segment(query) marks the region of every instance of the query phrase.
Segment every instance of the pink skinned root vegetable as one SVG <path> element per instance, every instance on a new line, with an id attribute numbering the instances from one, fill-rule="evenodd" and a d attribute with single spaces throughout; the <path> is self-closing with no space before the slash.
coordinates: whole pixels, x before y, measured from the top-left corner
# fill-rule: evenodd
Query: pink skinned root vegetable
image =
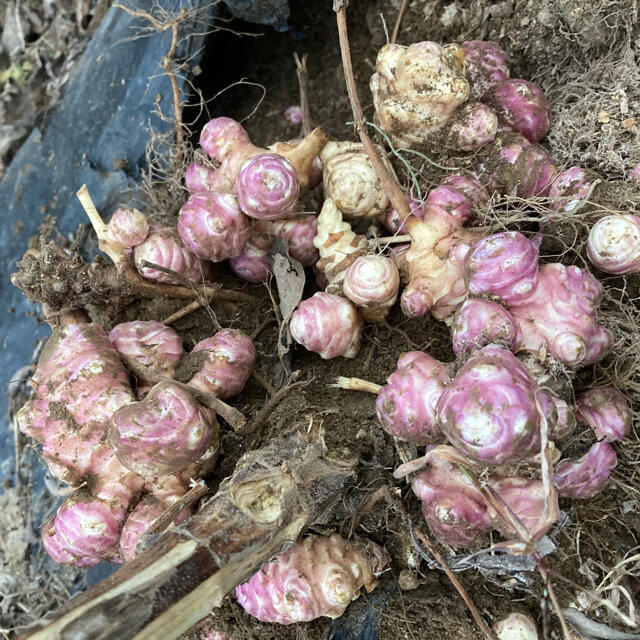
<path id="1" fill-rule="evenodd" d="M 401 254 L 396 254 L 398 266 L 403 277 L 409 281 L 401 296 L 401 305 L 404 313 L 409 316 L 422 316 L 430 311 L 437 319 L 443 320 L 451 316 L 467 294 L 463 278 L 464 260 L 474 242 L 481 237 L 479 231 L 461 228 L 477 202 L 487 197 L 481 186 L 473 180 L 460 176 L 450 176 L 438 187 L 430 192 L 423 208 L 423 219 L 410 218 L 404 222 L 412 240 L 410 248 Z"/>
<path id="2" fill-rule="evenodd" d="M 235 185 L 235 191 L 239 206 L 244 213 L 252 218 L 263 219 L 272 219 L 282 217 L 289 213 L 295 205 L 299 197 L 300 189 L 295 169 L 291 163 L 283 157 L 272 153 L 266 153 L 254 156 L 245 162 L 238 173 Z"/>
<path id="3" fill-rule="evenodd" d="M 239 255 L 244 247 L 249 234 L 249 220 L 241 211 L 235 197 L 229 193 L 193 193 L 180 210 L 177 228 L 180 237 L 186 248 L 201 259 L 217 262 Z"/>
<path id="4" fill-rule="evenodd" d="M 544 348 L 559 361 L 571 367 L 583 366 L 597 361 L 607 353 L 612 343 L 612 332 L 597 323 L 596 313 L 602 294 L 602 287 L 592 274 L 574 266 L 567 267 L 558 263 L 537 265 L 537 247 L 519 232 L 507 232 L 489 236 L 478 242 L 468 254 L 465 265 L 465 282 L 471 295 L 489 295 L 498 297 L 505 303 L 519 330 L 517 349 L 537 353 Z"/>
<path id="5" fill-rule="evenodd" d="M 521 133 L 530 143 L 536 143 L 546 136 L 551 124 L 551 110 L 549 102 L 541 89 L 534 84 L 525 80 L 517 79 L 508 79 L 490 89 L 484 99 L 496 113 L 500 124 L 504 129 Z"/>
<path id="6" fill-rule="evenodd" d="M 389 376 L 387 383 L 380 389 L 376 403 L 376 412 L 383 429 L 393 437 L 422 446 L 438 441 L 443 437 L 437 422 L 436 405 L 440 396 L 450 381 L 450 375 L 447 367 L 427 354 L 419 352 L 410 352 L 400 357 L 396 371 Z"/>
<path id="7" fill-rule="evenodd" d="M 142 401 L 125 406 L 114 413 L 109 431 L 109 440 L 122 464 L 144 477 L 150 477 L 177 473 L 200 458 L 206 451 L 212 439 L 217 437 L 218 424 L 211 414 L 204 412 L 188 391 L 171 382 L 162 382 L 155 385 Z"/>
<path id="8" fill-rule="evenodd" d="M 451 447 L 439 446 L 430 450 L 425 457 L 429 467 L 412 480 L 411 484 L 414 494 L 421 500 L 423 515 L 430 530 L 439 541 L 453 547 L 462 547 L 481 542 L 492 528 L 484 498 L 481 492 L 455 462 L 456 456 Z"/>
<path id="9" fill-rule="evenodd" d="M 479 103 L 471 102 L 465 104 L 457 110 L 454 117 L 447 125 L 446 130 L 445 145 L 452 149 L 462 151 L 473 151 L 492 141 L 495 137 L 498 130 L 498 118 L 489 106 Z"/>
<path id="10" fill-rule="evenodd" d="M 361 314 L 365 321 L 380 322 L 387 316 L 397 298 L 400 281 L 398 270 L 392 259 L 382 255 L 359 256 L 346 271 L 343 286 L 343 293 L 348 298 L 359 308 Z"/>
<path id="11" fill-rule="evenodd" d="M 284 111 L 284 115 L 287 121 L 291 124 L 297 125 L 302 123 L 302 111 L 300 106 L 296 105 L 292 105 Z"/>
<path id="12" fill-rule="evenodd" d="M 509 69 L 506 63 L 506 57 L 504 51 L 497 45 L 491 42 L 479 40 L 462 42 L 462 47 L 465 55 L 466 69 L 466 75 L 470 85 L 470 97 L 477 100 L 482 99 L 488 91 L 508 79 L 510 75 Z"/>
<path id="13" fill-rule="evenodd" d="M 43 455 L 55 476 L 73 485 L 80 484 L 87 474 L 95 474 L 97 465 L 110 455 L 110 448 L 104 445 L 105 432 L 112 414 L 120 408 L 133 402 L 133 395 L 124 365 L 99 325 L 79 322 L 59 327 L 54 330 L 42 353 L 32 380 L 34 395 L 18 413 L 18 422 L 21 430 L 43 444 Z"/>
<path id="14" fill-rule="evenodd" d="M 216 171 L 193 162 L 189 164 L 185 173 L 185 186 L 190 193 L 197 193 L 214 191 L 215 183 L 214 177 Z"/>
<path id="15" fill-rule="evenodd" d="M 123 527 L 119 542 L 121 556 L 126 561 L 132 560 L 136 556 L 145 534 L 157 521 L 164 513 L 168 509 L 186 493 L 188 487 L 175 476 L 170 476 L 156 480 L 154 484 L 155 491 L 143 497 L 141 501 L 136 505 L 128 517 Z M 173 524 L 178 524 L 187 519 L 190 513 L 190 509 L 184 509 L 176 518 Z"/>
<path id="16" fill-rule="evenodd" d="M 196 344 L 191 353 L 192 357 L 204 357 L 201 369 L 195 373 L 187 384 L 197 390 L 214 395 L 222 399 L 228 398 L 241 392 L 251 372 L 255 359 L 255 348 L 250 338 L 241 331 L 236 329 L 226 329 L 216 333 L 213 337 L 203 340 Z"/>
<path id="17" fill-rule="evenodd" d="M 595 173 L 577 166 L 573 166 L 557 175 L 549 190 L 550 205 L 552 209 L 568 213 L 572 211 L 589 196 L 593 185 L 598 176 Z"/>
<path id="18" fill-rule="evenodd" d="M 139 273 L 145 278 L 168 284 L 184 284 L 179 280 L 164 272 L 151 267 L 144 266 L 146 261 L 171 270 L 179 274 L 184 278 L 192 282 L 200 282 L 209 278 L 210 274 L 210 267 L 209 263 L 202 261 L 187 248 L 182 243 L 175 230 L 162 227 L 156 227 L 142 244 L 136 246 L 133 251 L 135 265 Z"/>
<path id="19" fill-rule="evenodd" d="M 601 271 L 612 274 L 621 275 L 640 272 L 640 218 L 631 214 L 616 214 L 603 217 L 593 226 L 589 234 L 587 244 L 587 255 L 592 264 Z"/>
<path id="20" fill-rule="evenodd" d="M 109 334 L 109 339 L 115 350 L 122 356 L 130 359 L 148 369 L 152 372 L 162 376 L 173 377 L 175 368 L 184 353 L 181 339 L 173 329 L 155 321 L 135 321 L 116 325 Z"/>
<path id="21" fill-rule="evenodd" d="M 440 397 L 437 404 L 437 414 L 440 427 L 450 442 L 469 459 L 485 465 L 497 465 L 515 463 L 539 451 L 541 419 L 538 406 L 552 417 L 555 408 L 549 396 L 538 387 L 526 368 L 510 351 L 494 345 L 488 345 L 472 355 L 461 368 Z"/>
<path id="22" fill-rule="evenodd" d="M 206 153 L 221 163 L 211 182 L 212 190 L 232 193 L 235 189 L 237 176 L 242 167 L 250 158 L 270 151 L 283 157 L 295 168 L 298 183 L 302 189 L 307 188 L 313 176 L 317 175 L 316 157 L 327 141 L 326 136 L 320 128 L 315 129 L 303 139 L 285 143 L 280 142 L 272 145 L 269 150 L 251 144 L 248 134 L 240 124 L 229 118 L 215 118 L 205 125 L 200 135 L 200 144 Z"/>
<path id="23" fill-rule="evenodd" d="M 546 491 L 542 480 L 519 477 L 505 477 L 495 476 L 490 478 L 489 485 L 498 496 L 502 504 L 506 505 L 526 531 L 527 535 L 534 540 L 540 539 L 560 517 L 560 511 L 558 503 L 558 494 L 552 486 Z M 518 529 L 504 514 L 499 515 L 494 508 L 489 506 L 489 515 L 494 528 L 506 538 L 515 539 L 522 539 Z"/>
<path id="24" fill-rule="evenodd" d="M 601 441 L 594 444 L 584 456 L 575 462 L 568 460 L 561 461 L 555 468 L 554 483 L 561 497 L 570 497 L 580 499 L 585 499 L 593 497 L 603 491 L 609 480 L 611 472 L 617 463 L 617 455 L 611 444 L 605 441 Z"/>
<path id="25" fill-rule="evenodd" d="M 319 253 L 314 244 L 314 240 L 317 232 L 318 220 L 316 216 L 312 215 L 300 215 L 295 217 L 279 220 L 275 220 L 268 223 L 269 232 L 273 235 L 287 242 L 289 255 L 306 267 L 311 266 L 316 263 L 319 258 Z"/>
<path id="26" fill-rule="evenodd" d="M 272 241 L 268 236 L 256 230 L 252 229 L 249 233 L 247 241 L 241 253 L 238 255 L 229 259 L 229 265 L 236 276 L 252 284 L 258 284 L 266 282 L 269 278 L 272 271 L 272 267 L 266 256 L 267 256 L 272 246 Z"/>
<path id="27" fill-rule="evenodd" d="M 631 427 L 631 410 L 624 395 L 613 386 L 608 385 L 590 389 L 578 396 L 576 403 L 577 417 L 591 427 L 599 440 L 604 440 L 611 442 L 619 441 L 628 435 Z"/>
<path id="28" fill-rule="evenodd" d="M 391 208 L 381 215 L 379 219 L 382 224 L 393 234 L 407 234 L 407 229 L 405 223 L 395 208 Z M 409 205 L 411 215 L 416 217 L 422 219 L 424 214 L 422 207 L 422 203 L 415 200 L 411 196 L 406 196 L 406 199 Z"/>
<path id="29" fill-rule="evenodd" d="M 128 506 L 142 487 L 143 481 L 141 477 L 125 468 L 111 452 L 99 469 L 95 468 L 96 480 L 90 494 L 86 489 L 78 490 L 60 506 L 54 519 L 47 521 L 42 531 L 43 543 L 47 551 L 55 561 L 85 567 L 92 566 L 103 560 L 118 560 L 119 556 L 117 547 L 122 526 L 127 516 Z"/>
<path id="30" fill-rule="evenodd" d="M 337 295 L 323 292 L 318 292 L 310 298 L 303 300 L 298 308 L 292 315 L 289 328 L 293 339 L 310 351 L 317 353 L 324 359 L 330 359 L 340 356 L 353 359 L 359 352 L 363 322 L 356 309 L 350 301 Z"/>
<path id="31" fill-rule="evenodd" d="M 276 556 L 265 565 L 247 582 L 236 587 L 236 596 L 240 605 L 251 615 L 261 621 L 282 624 L 310 621 L 323 616 L 334 618 L 341 616 L 350 602 L 358 597 L 362 589 L 370 592 L 377 584 L 376 576 L 380 574 L 389 559 L 385 551 L 373 542 L 364 543 L 346 540 L 334 534 L 328 537 L 313 535 L 307 537 L 286 552 Z"/>
<path id="32" fill-rule="evenodd" d="M 480 299 L 471 299 L 466 301 L 460 306 L 453 319 L 451 330 L 453 349 L 456 355 L 467 354 L 489 344 L 503 345 L 513 351 L 517 343 L 518 329 L 516 322 L 507 310 L 497 303 Z"/>
<path id="33" fill-rule="evenodd" d="M 483 185 L 502 194 L 527 199 L 538 196 L 546 196 L 558 172 L 556 167 L 547 152 L 538 145 L 532 144 L 519 133 L 499 133 L 493 142 L 482 148 L 474 165 L 473 176 Z"/>
<path id="34" fill-rule="evenodd" d="M 106 239 L 110 246 L 117 250 L 122 251 L 140 244 L 145 240 L 149 232 L 149 225 L 145 215 L 136 209 L 130 208 L 120 208 L 115 211 L 106 227 Z"/>

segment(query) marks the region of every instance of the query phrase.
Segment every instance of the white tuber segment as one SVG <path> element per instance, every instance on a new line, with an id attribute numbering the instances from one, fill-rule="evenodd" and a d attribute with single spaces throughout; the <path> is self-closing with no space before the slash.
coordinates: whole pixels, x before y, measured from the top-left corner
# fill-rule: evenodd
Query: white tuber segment
<path id="1" fill-rule="evenodd" d="M 433 142 L 433 135 L 439 132 L 452 118 L 457 108 L 469 98 L 470 86 L 465 77 L 465 58 L 463 50 L 459 45 L 452 44 L 443 47 L 436 43 L 427 41 L 413 44 L 408 47 L 390 43 L 380 49 L 376 62 L 376 73 L 371 77 L 370 85 L 376 114 L 380 124 L 394 143 L 411 148 Z"/>
<path id="2" fill-rule="evenodd" d="M 358 256 L 362 255 L 368 251 L 369 243 L 365 236 L 355 234 L 348 223 L 344 221 L 341 212 L 332 198 L 326 198 L 318 218 L 317 234 L 314 240 L 314 246 L 319 250 L 320 256 L 317 266 L 324 275 L 328 283 L 325 289 L 329 292 L 342 292 L 342 286 L 346 271 Z"/>
<path id="3" fill-rule="evenodd" d="M 602 218 L 593 226 L 589 234 L 587 245 L 587 254 L 592 264 L 600 270 L 607 273 L 621 275 L 640 271 L 640 218 L 631 214 L 614 214 Z"/>
<path id="4" fill-rule="evenodd" d="M 381 255 L 359 256 L 351 265 L 346 272 L 343 287 L 343 292 L 360 310 L 365 321 L 380 322 L 386 317 L 397 298 L 400 281 L 398 269 L 392 259 Z"/>
<path id="5" fill-rule="evenodd" d="M 494 631 L 500 640 L 537 640 L 539 638 L 535 622 L 527 615 L 519 613 L 512 613 L 506 618 L 498 622 L 494 627 Z"/>
<path id="6" fill-rule="evenodd" d="M 376 173 L 362 144 L 353 142 L 337 142 L 331 141 L 324 147 L 319 156 L 323 164 L 323 183 L 325 198 L 332 198 L 346 219 L 375 218 L 386 210 L 390 203 L 385 190 Z M 393 169 L 386 159 L 383 148 L 376 146 L 379 157 L 388 170 L 393 174 Z"/>

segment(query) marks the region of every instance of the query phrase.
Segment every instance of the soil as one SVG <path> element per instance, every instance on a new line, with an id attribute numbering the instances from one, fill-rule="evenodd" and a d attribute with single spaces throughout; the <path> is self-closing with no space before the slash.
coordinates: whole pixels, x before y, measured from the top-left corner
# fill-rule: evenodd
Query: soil
<path id="1" fill-rule="evenodd" d="M 352 605 L 354 621 L 365 603 L 381 611 L 376 625 L 381 639 L 468 640 L 482 637 L 463 601 L 442 572 L 422 567 L 403 518 L 384 498 L 372 503 L 371 498 L 380 488 L 398 489 L 416 524 L 423 529 L 419 507 L 406 482 L 394 483 L 390 473 L 401 462 L 395 446 L 379 427 L 372 395 L 341 390 L 330 386 L 337 376 L 357 376 L 382 385 L 402 352 L 424 349 L 442 361 L 454 361 L 447 326 L 430 318 L 407 320 L 396 307 L 385 324 L 367 327 L 359 358 L 326 361 L 297 347 L 292 351 L 292 368 L 306 384 L 287 395 L 256 433 L 243 437 L 224 429 L 219 464 L 208 481 L 212 487 L 229 475 L 240 455 L 277 437 L 321 422 L 329 448 L 344 442 L 360 451 L 359 475 L 340 507 L 314 526 L 315 531 L 367 536 L 386 548 L 393 558 L 389 571 L 382 576 L 380 589 Z M 513 76 L 539 82 L 551 99 L 556 122 L 545 143 L 560 167 L 576 163 L 592 168 L 614 183 L 607 196 L 610 208 L 635 210 L 640 194 L 621 182 L 640 159 L 636 125 L 626 122 L 640 112 L 637 6 L 624 0 L 570 0 L 559 4 L 544 0 L 453 2 L 412 0 L 405 14 L 397 42 L 494 40 L 506 49 Z M 216 33 L 196 84 L 207 101 L 208 113 L 197 119 L 198 107 L 186 109 L 184 121 L 195 121 L 194 132 L 211 116 L 225 115 L 242 120 L 257 145 L 297 137 L 300 128 L 285 119 L 284 109 L 299 102 L 293 54 L 308 52 L 309 98 L 312 119 L 336 139 L 354 139 L 331 2 L 292 1 L 291 31 L 282 33 L 237 22 L 228 25 L 242 36 L 227 30 Z M 559 577 L 552 582 L 562 607 L 585 599 L 566 579 L 590 589 L 630 580 L 627 567 L 605 574 L 640 544 L 638 439 L 636 430 L 620 450 L 620 463 L 607 490 L 594 500 L 562 502 L 568 518 L 553 536 L 558 547 L 545 561 Z M 276 387 L 283 371 L 277 353 L 278 325 L 270 296 L 264 287 L 244 287 L 257 301 L 202 309 L 174 323 L 188 349 L 218 326 L 239 328 L 255 337 L 258 374 Z M 637 280 L 607 277 L 602 320 L 617 330 L 615 355 L 579 374 L 575 388 L 613 377 L 634 403 L 638 401 L 640 361 L 637 351 Z M 539 575 L 530 571 L 522 582 L 510 575 L 486 575 L 473 568 L 457 575 L 487 621 L 492 623 L 514 611 L 526 612 L 560 638 L 556 618 Z M 359 93 L 369 119 L 373 117 L 368 83 L 378 49 L 386 42 L 385 29 L 392 31 L 400 0 L 351 0 L 349 8 L 350 40 Z M 231 598 L 205 622 L 235 639 L 308 639 L 356 637 L 337 633 L 340 625 L 326 619 L 287 627 L 256 623 Z M 549 217 L 543 256 L 584 265 L 581 249 L 593 211 L 583 210 L 570 221 L 533 210 Z M 94 304 L 88 311 L 108 330 L 116 323 L 133 319 L 163 319 L 184 305 L 183 301 L 160 298 L 136 301 L 124 309 Z M 474 222 L 491 227 L 530 228 L 531 210 L 506 199 Z M 270 393 L 253 377 L 233 404 L 248 417 L 255 415 L 268 399 Z M 592 440 L 584 429 L 561 447 L 567 457 L 582 455 Z M 427 164 L 419 174 L 426 188 L 438 182 L 443 171 Z M 594 608 L 590 617 L 618 626 L 620 621 L 602 608 Z M 619 592 L 598 590 L 599 594 L 624 609 Z M 315 191 L 305 203 L 307 210 L 319 210 L 321 194 Z M 224 267 L 219 275 L 226 284 L 233 282 Z M 315 290 L 309 273 L 305 298 Z M 217 94 L 243 77 L 248 80 Z M 440 165 L 456 159 L 438 157 Z"/>

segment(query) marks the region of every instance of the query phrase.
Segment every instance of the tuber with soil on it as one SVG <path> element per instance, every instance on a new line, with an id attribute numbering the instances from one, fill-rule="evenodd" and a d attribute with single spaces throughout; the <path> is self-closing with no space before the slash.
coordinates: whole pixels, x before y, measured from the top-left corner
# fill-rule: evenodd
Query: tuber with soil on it
<path id="1" fill-rule="evenodd" d="M 261 621 L 285 624 L 310 621 L 322 616 L 336 618 L 342 615 L 350 602 L 358 598 L 362 589 L 370 592 L 377 584 L 377 578 L 390 560 L 387 553 L 372 541 L 348 541 L 336 534 L 327 537 L 312 535 L 305 538 L 283 554 L 279 554 L 265 565 L 247 582 L 236 587 L 236 596 L 241 606 L 251 615 Z"/>

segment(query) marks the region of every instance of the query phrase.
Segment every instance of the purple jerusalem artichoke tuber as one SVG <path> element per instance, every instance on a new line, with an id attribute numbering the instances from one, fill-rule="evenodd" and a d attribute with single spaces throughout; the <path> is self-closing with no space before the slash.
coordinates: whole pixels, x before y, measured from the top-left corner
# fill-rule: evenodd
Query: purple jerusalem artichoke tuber
<path id="1" fill-rule="evenodd" d="M 488 465 L 497 465 L 517 462 L 539 451 L 540 443 L 540 415 L 537 403 L 551 411 L 554 406 L 548 395 L 540 390 L 526 368 L 510 351 L 490 344 L 473 354 L 460 369 L 449 386 L 444 391 L 437 402 L 437 414 L 440 427 L 451 443 L 470 459 Z"/>
<path id="2" fill-rule="evenodd" d="M 284 115 L 289 123 L 297 125 L 302 123 L 303 116 L 301 107 L 298 105 L 293 105 L 284 110 Z"/>
<path id="3" fill-rule="evenodd" d="M 209 278 L 210 272 L 210 265 L 206 262 L 201 260 L 182 244 L 175 230 L 164 227 L 157 226 L 149 235 L 144 242 L 134 248 L 134 262 L 139 273 L 145 278 L 168 284 L 183 284 L 180 280 L 164 272 L 151 267 L 145 266 L 145 262 L 153 263 L 171 270 L 179 274 L 188 280 L 194 282 L 200 282 Z"/>
<path id="4" fill-rule="evenodd" d="M 488 91 L 506 80 L 511 76 L 506 61 L 505 52 L 497 45 L 491 42 L 480 40 L 473 40 L 462 43 L 466 63 L 465 72 L 470 85 L 470 97 L 477 100 L 482 99 Z"/>
<path id="5" fill-rule="evenodd" d="M 190 193 L 197 193 L 214 191 L 215 183 L 215 170 L 206 167 L 193 162 L 189 164 L 185 173 L 185 186 Z"/>
<path id="6" fill-rule="evenodd" d="M 547 152 L 537 144 L 532 144 L 519 133 L 499 133 L 493 142 L 482 148 L 478 155 L 478 161 L 474 166 L 473 173 L 477 180 L 490 189 L 500 193 L 525 199 L 537 196 L 546 196 L 558 172 L 556 167 Z"/>
<path id="7" fill-rule="evenodd" d="M 558 494 L 553 487 L 546 488 L 541 480 L 521 477 L 510 477 L 492 476 L 489 480 L 489 485 L 525 529 L 528 536 L 533 540 L 537 540 L 546 534 L 550 528 L 560 518 L 560 510 L 558 504 Z M 504 515 L 499 515 L 494 508 L 489 507 L 489 516 L 495 529 L 501 533 L 505 538 L 523 539 L 518 530 Z"/>
<path id="8" fill-rule="evenodd" d="M 175 367 L 184 353 L 182 341 L 174 330 L 156 321 L 134 321 L 116 325 L 109 334 L 109 339 L 114 348 L 121 356 L 131 359 L 154 373 L 162 376 L 173 377 Z"/>
<path id="9" fill-rule="evenodd" d="M 462 151 L 473 151 L 492 141 L 495 137 L 498 130 L 498 118 L 490 107 L 481 103 L 469 102 L 459 108 L 456 112 L 454 117 L 447 126 L 447 133 L 445 139 L 445 145 L 452 149 Z"/>
<path id="10" fill-rule="evenodd" d="M 120 208 L 115 211 L 106 227 L 106 240 L 116 250 L 121 251 L 125 249 L 132 248 L 142 243 L 147 237 L 149 233 L 149 224 L 144 214 L 136 209 L 132 208 Z"/>
<path id="11" fill-rule="evenodd" d="M 453 349 L 456 355 L 465 354 L 490 344 L 506 345 L 510 350 L 514 350 L 517 343 L 518 327 L 514 319 L 506 309 L 497 303 L 480 299 L 471 299 L 464 302 L 458 309 L 453 319 L 451 330 Z"/>
<path id="12" fill-rule="evenodd" d="M 423 352 L 410 352 L 401 356 L 398 361 L 397 370 L 389 376 L 387 383 L 380 389 L 376 403 L 377 416 L 384 430 L 391 435 L 401 440 L 411 442 L 419 446 L 423 446 L 440 440 L 442 436 L 437 420 L 436 411 L 437 402 L 451 379 L 447 366 Z"/>
<path id="13" fill-rule="evenodd" d="M 145 534 L 164 513 L 170 507 L 182 497 L 187 491 L 187 483 L 176 476 L 165 476 L 154 480 L 150 493 L 144 496 L 129 515 L 123 527 L 119 542 L 120 552 L 125 561 L 131 560 L 137 555 L 138 547 Z M 174 519 L 174 524 L 178 524 L 186 519 L 190 513 L 190 509 L 185 509 Z"/>
<path id="14" fill-rule="evenodd" d="M 253 284 L 257 284 L 266 282 L 272 272 L 272 266 L 266 257 L 272 246 L 272 241 L 267 235 L 255 229 L 251 229 L 246 243 L 240 254 L 229 259 L 230 266 L 235 275 L 244 280 Z"/>
<path id="15" fill-rule="evenodd" d="M 619 275 L 640 272 L 640 218 L 631 214 L 613 214 L 601 218 L 592 228 L 589 234 L 587 244 L 587 255 L 592 264 L 598 269 L 604 272 Z"/>
<path id="16" fill-rule="evenodd" d="M 317 233 L 318 223 L 317 217 L 312 215 L 299 215 L 299 216 L 278 220 L 271 221 L 268 225 L 270 233 L 286 241 L 288 245 L 289 255 L 306 267 L 311 266 L 317 262 L 319 255 L 317 248 L 313 245 Z"/>
<path id="17" fill-rule="evenodd" d="M 463 278 L 464 260 L 472 245 L 480 236 L 480 231 L 461 228 L 463 224 L 471 214 L 474 205 L 486 197 L 486 193 L 478 183 L 462 176 L 450 176 L 439 186 L 430 192 L 423 209 L 424 213 L 422 220 L 412 217 L 404 222 L 412 240 L 410 248 L 396 257 L 401 273 L 408 275 L 409 282 L 401 297 L 401 305 L 405 314 L 411 316 L 422 316 L 430 311 L 438 319 L 442 320 L 452 315 L 466 294 L 466 290 Z"/>
<path id="18" fill-rule="evenodd" d="M 456 463 L 457 454 L 450 446 L 442 445 L 429 450 L 424 459 L 428 464 L 428 468 L 415 477 L 411 484 L 413 492 L 421 501 L 424 518 L 430 530 L 439 541 L 453 547 L 467 546 L 483 540 L 492 528 L 489 518 L 487 506 L 481 491 Z"/>
<path id="19" fill-rule="evenodd" d="M 505 129 L 521 133 L 530 143 L 536 143 L 546 136 L 551 124 L 551 108 L 548 100 L 540 88 L 528 81 L 519 79 L 507 79 L 489 90 L 484 99 L 493 109 L 497 115 L 501 126 Z"/>
<path id="20" fill-rule="evenodd" d="M 237 175 L 235 186 L 235 191 L 239 206 L 244 213 L 252 218 L 263 219 L 272 219 L 282 217 L 289 213 L 293 208 L 298 200 L 300 189 L 295 168 L 285 157 L 272 153 L 264 153 L 249 158 L 242 166 Z"/>
<path id="21" fill-rule="evenodd" d="M 576 401 L 577 417 L 591 427 L 599 440 L 605 440 L 609 442 L 620 441 L 629 433 L 631 425 L 631 412 L 625 396 L 613 386 L 608 385 L 590 389 L 579 395 Z"/>
<path id="22" fill-rule="evenodd" d="M 301 188 L 307 188 L 317 172 L 315 164 L 318 153 L 327 142 L 327 138 L 320 128 L 315 129 L 302 139 L 286 143 L 276 143 L 267 150 L 253 145 L 243 127 L 230 118 L 222 117 L 211 120 L 203 129 L 200 138 L 200 144 L 206 153 L 221 163 L 210 182 L 213 191 L 234 192 L 238 174 L 245 163 L 252 157 L 271 152 L 285 158 L 294 168 L 297 175 L 297 181 Z"/>
<path id="23" fill-rule="evenodd" d="M 317 292 L 312 297 L 302 301 L 300 305 L 292 315 L 290 323 L 290 331 L 294 340 L 310 351 L 317 353 L 324 359 L 330 359 L 340 356 L 353 359 L 359 352 L 363 322 L 356 309 L 350 301 L 340 296 L 324 292 Z"/>
<path id="24" fill-rule="evenodd" d="M 346 270 L 343 286 L 344 295 L 356 305 L 365 321 L 380 322 L 386 317 L 397 298 L 400 281 L 398 270 L 392 259 L 381 255 L 368 255 L 358 257 Z"/>
<path id="25" fill-rule="evenodd" d="M 218 425 L 213 415 L 201 409 L 190 393 L 172 382 L 160 382 L 151 389 L 143 400 L 123 407 L 113 414 L 109 431 L 109 440 L 122 464 L 142 476 L 147 477 L 177 473 L 200 458 L 206 451 L 212 439 L 216 439 Z"/>
<path id="26" fill-rule="evenodd" d="M 603 491 L 609 480 L 611 472 L 617 463 L 617 455 L 611 444 L 605 441 L 601 441 L 592 445 L 588 452 L 581 458 L 575 462 L 568 460 L 561 461 L 555 468 L 554 483 L 561 497 L 571 497 L 579 499 L 591 498 Z"/>
<path id="27" fill-rule="evenodd" d="M 43 456 L 48 463 L 53 475 L 73 485 L 79 485 L 87 474 L 96 474 L 94 467 L 112 454 L 111 448 L 104 444 L 105 432 L 113 412 L 134 401 L 125 367 L 100 326 L 87 323 L 72 323 L 55 329 L 43 351 L 32 379 L 34 395 L 19 412 L 17 417 L 20 430 L 43 444 Z"/>
<path id="28" fill-rule="evenodd" d="M 241 211 L 235 196 L 229 193 L 193 193 L 180 210 L 177 229 L 183 243 L 192 253 L 202 259 L 217 262 L 239 255 L 244 247 L 249 233 L 249 220 Z"/>
<path id="29" fill-rule="evenodd" d="M 287 551 L 276 556 L 265 565 L 247 582 L 236 587 L 236 595 L 239 603 L 248 613 L 263 622 L 286 624 L 310 621 L 322 616 L 336 618 L 342 615 L 350 602 L 358 597 L 362 588 L 370 592 L 377 584 L 376 576 L 380 574 L 390 559 L 385 551 L 373 542 L 348 541 L 334 534 L 328 537 L 313 535 L 307 537 Z"/>
<path id="30" fill-rule="evenodd" d="M 392 234 L 403 234 L 407 233 L 407 230 L 405 222 L 395 208 L 390 208 L 379 217 L 380 221 Z M 411 215 L 416 217 L 422 219 L 424 215 L 422 203 L 415 200 L 411 196 L 406 196 L 406 199 L 409 205 Z"/>
<path id="31" fill-rule="evenodd" d="M 559 263 L 537 265 L 537 247 L 519 232 L 505 232 L 486 237 L 477 243 L 466 257 L 465 278 L 470 294 L 498 296 L 507 306 L 519 329 L 517 348 L 535 354 L 545 349 L 558 360 L 569 366 L 578 367 L 595 362 L 606 354 L 612 343 L 612 336 L 609 330 L 597 323 L 596 312 L 602 293 L 602 286 L 590 272 L 574 266 L 566 267 Z"/>
<path id="32" fill-rule="evenodd" d="M 596 174 L 577 166 L 573 166 L 557 175 L 549 190 L 549 197 L 551 201 L 551 208 L 568 213 L 574 210 L 589 194 L 596 179 Z"/>
<path id="33" fill-rule="evenodd" d="M 196 344 L 191 353 L 194 355 L 203 352 L 207 354 L 201 369 L 195 373 L 188 383 L 193 388 L 206 393 L 212 394 L 222 399 L 228 398 L 241 392 L 249 377 L 255 360 L 255 348 L 250 338 L 238 329 L 225 329 L 216 333 L 213 337 L 203 340 Z"/>

